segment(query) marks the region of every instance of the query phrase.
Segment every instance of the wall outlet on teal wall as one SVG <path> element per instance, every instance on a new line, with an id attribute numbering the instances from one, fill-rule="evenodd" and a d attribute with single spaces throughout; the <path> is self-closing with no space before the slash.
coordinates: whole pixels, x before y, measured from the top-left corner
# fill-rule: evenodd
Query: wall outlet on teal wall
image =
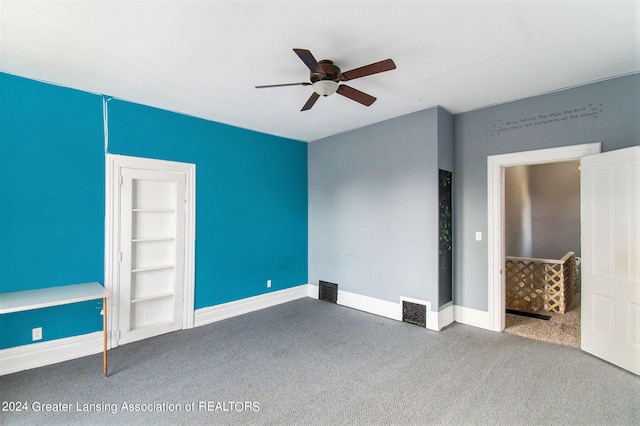
<path id="1" fill-rule="evenodd" d="M 32 328 L 32 341 L 42 340 L 42 327 Z"/>

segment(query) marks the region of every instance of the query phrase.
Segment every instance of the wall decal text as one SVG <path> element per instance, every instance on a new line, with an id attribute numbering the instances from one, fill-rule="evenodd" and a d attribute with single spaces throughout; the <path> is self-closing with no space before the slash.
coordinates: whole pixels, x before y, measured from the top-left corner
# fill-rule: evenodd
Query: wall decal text
<path id="1" fill-rule="evenodd" d="M 531 128 L 541 126 L 547 126 L 552 124 L 574 120 L 588 120 L 597 119 L 603 111 L 603 103 L 596 104 L 590 103 L 586 105 L 570 108 L 566 108 L 549 113 L 543 114 L 533 114 L 523 117 L 505 120 L 494 120 L 488 123 L 485 127 L 485 133 L 489 136 L 496 137 L 508 132 Z"/>

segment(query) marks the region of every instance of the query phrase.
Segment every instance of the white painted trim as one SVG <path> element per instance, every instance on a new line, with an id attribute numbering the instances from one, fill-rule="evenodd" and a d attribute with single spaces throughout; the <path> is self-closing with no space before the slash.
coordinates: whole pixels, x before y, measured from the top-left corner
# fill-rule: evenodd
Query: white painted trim
<path id="1" fill-rule="evenodd" d="M 105 289 L 110 292 L 107 307 L 108 320 L 107 324 L 108 338 L 108 348 L 116 347 L 118 344 L 118 338 L 110 331 L 117 330 L 117 315 L 114 315 L 114 307 L 117 306 L 115 300 L 119 297 L 119 293 L 115 291 L 113 283 L 113 277 L 119 277 L 119 264 L 117 261 L 115 242 L 115 235 L 119 220 L 114 219 L 114 209 L 120 209 L 115 205 L 120 203 L 117 194 L 117 188 L 114 187 L 113 176 L 118 176 L 115 166 L 115 162 L 111 159 L 109 154 L 105 152 L 105 236 L 104 259 L 104 283 Z"/>
<path id="2" fill-rule="evenodd" d="M 306 297 L 318 299 L 319 286 L 312 284 L 308 284 L 295 287 L 210 307 L 195 310 L 195 327 L 200 326 L 273 306 Z M 451 305 L 440 311 L 431 311 L 431 302 L 401 296 L 399 304 L 358 294 L 339 290 L 337 304 L 343 306 L 402 322 L 402 301 L 407 301 L 427 306 L 427 329 L 439 331 L 454 322 L 454 306 Z M 481 328 L 487 328 L 483 324 Z"/>
<path id="3" fill-rule="evenodd" d="M 311 298 L 318 299 L 319 299 L 319 287 L 318 285 L 308 284 L 308 292 L 307 296 Z"/>
<path id="4" fill-rule="evenodd" d="M 230 318 L 295 300 L 308 297 L 308 284 L 263 294 L 214 306 L 198 309 L 195 312 L 195 316 L 194 326 L 196 327 Z"/>
<path id="5" fill-rule="evenodd" d="M 437 312 L 438 316 L 437 328 L 436 331 L 440 331 L 447 326 L 453 323 L 455 315 L 454 312 L 454 305 L 450 305 L 445 308 Z"/>
<path id="6" fill-rule="evenodd" d="M 489 312 L 481 311 L 474 309 L 461 306 L 454 305 L 453 308 L 454 320 L 459 323 L 467 325 L 484 329 L 491 330 L 490 325 L 490 319 Z"/>
<path id="7" fill-rule="evenodd" d="M 488 177 L 488 233 L 487 237 L 488 245 L 488 313 L 489 317 L 488 330 L 503 332 L 505 325 L 505 286 L 504 277 L 502 273 L 504 254 L 504 167 L 547 163 L 576 160 L 584 156 L 597 154 L 602 151 L 602 142 L 585 144 L 497 155 L 487 157 Z"/>
<path id="8" fill-rule="evenodd" d="M 453 307 L 451 306 L 439 312 L 432 310 L 431 302 L 403 296 L 401 296 L 399 304 L 338 289 L 338 295 L 337 304 L 343 306 L 399 321 L 402 321 L 402 302 L 406 301 L 426 306 L 426 328 L 431 330 L 438 331 L 445 327 L 453 322 Z M 318 286 L 309 283 L 308 297 L 318 299 Z"/>
<path id="9" fill-rule="evenodd" d="M 119 290 L 113 283 L 119 277 L 118 244 L 120 222 L 119 215 L 119 193 L 120 189 L 119 178 L 121 168 L 129 168 L 160 171 L 167 171 L 184 174 L 186 179 L 185 194 L 186 198 L 185 215 L 185 255 L 183 309 L 183 329 L 193 328 L 194 324 L 195 274 L 196 200 L 196 165 L 194 164 L 110 154 L 106 153 L 105 158 L 106 163 L 105 170 L 106 181 L 105 200 L 105 287 L 111 294 L 108 306 L 109 323 L 108 328 L 110 337 L 109 342 L 109 347 L 117 347 L 119 343 L 118 333 L 111 333 L 111 330 L 117 330 L 119 321 L 118 312 Z"/>
<path id="10" fill-rule="evenodd" d="M 338 290 L 338 295 L 337 304 L 366 312 L 381 316 L 400 321 L 402 320 L 402 308 L 401 304 L 387 301 L 349 292 Z"/>
<path id="11" fill-rule="evenodd" d="M 20 371 L 44 366 L 78 358 L 103 352 L 103 333 L 99 331 L 92 333 L 26 345 L 0 350 L 0 375 L 4 375 L 14 373 Z M 101 371 L 95 373 L 101 375 Z"/>
<path id="12" fill-rule="evenodd" d="M 337 304 L 340 305 L 396 320 L 402 320 L 402 305 L 382 300 L 345 291 L 338 289 L 338 293 Z M 316 299 L 319 299 L 319 285 L 308 284 L 308 297 Z M 414 303 L 425 303 L 421 301 Z"/>

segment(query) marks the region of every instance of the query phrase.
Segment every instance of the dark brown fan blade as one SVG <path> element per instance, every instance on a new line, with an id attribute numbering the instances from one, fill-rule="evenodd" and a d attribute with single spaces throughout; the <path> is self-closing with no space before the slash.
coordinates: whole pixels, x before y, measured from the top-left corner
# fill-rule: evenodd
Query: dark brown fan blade
<path id="1" fill-rule="evenodd" d="M 315 92 L 313 92 L 311 96 L 305 104 L 301 110 L 301 111 L 305 111 L 311 109 L 320 96 Z"/>
<path id="2" fill-rule="evenodd" d="M 305 49 L 299 49 L 293 48 L 294 51 L 312 72 L 324 75 L 326 74 L 319 64 L 310 51 Z"/>
<path id="3" fill-rule="evenodd" d="M 267 85 L 255 86 L 255 88 L 267 88 L 278 87 L 291 86 L 295 86 L 297 85 L 308 86 L 312 84 L 308 82 L 302 82 L 300 83 L 291 83 L 283 84 Z"/>
<path id="4" fill-rule="evenodd" d="M 342 80 L 346 81 L 351 80 L 358 78 L 391 70 L 396 69 L 396 66 L 392 59 L 388 59 L 382 61 L 371 64 L 342 73 Z"/>
<path id="5" fill-rule="evenodd" d="M 376 98 L 372 96 L 351 87 L 343 84 L 338 87 L 337 92 L 338 93 L 346 97 L 362 104 L 368 107 L 376 101 Z"/>

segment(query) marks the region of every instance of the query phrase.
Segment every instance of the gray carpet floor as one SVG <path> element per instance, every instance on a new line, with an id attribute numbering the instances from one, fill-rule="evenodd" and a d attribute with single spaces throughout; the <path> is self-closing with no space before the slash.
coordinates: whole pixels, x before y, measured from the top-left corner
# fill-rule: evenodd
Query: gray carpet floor
<path id="1" fill-rule="evenodd" d="M 572 347 L 541 342 L 505 333 L 494 333 L 455 323 L 439 332 L 307 298 L 190 330 L 179 331 L 110 350 L 110 377 L 102 378 L 101 354 L 0 377 L 0 400 L 25 403 L 28 411 L 0 411 L 0 424 L 298 424 L 302 425 L 373 424 L 592 425 L 640 425 L 640 378 Z M 44 411 L 64 408 L 69 403 L 69 412 Z"/>

